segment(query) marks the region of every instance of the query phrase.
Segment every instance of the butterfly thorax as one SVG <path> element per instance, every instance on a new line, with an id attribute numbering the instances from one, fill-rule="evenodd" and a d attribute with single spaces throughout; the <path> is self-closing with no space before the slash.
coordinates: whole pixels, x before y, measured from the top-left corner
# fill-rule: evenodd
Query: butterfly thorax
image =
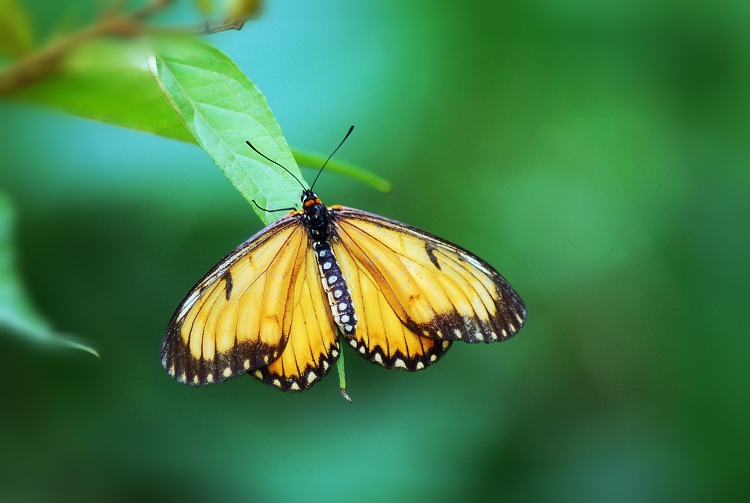
<path id="1" fill-rule="evenodd" d="M 315 193 L 310 190 L 305 190 L 302 196 L 303 208 L 302 214 L 309 237 L 315 241 L 323 241 L 327 240 L 330 234 L 330 220 L 328 210 Z"/>
<path id="2" fill-rule="evenodd" d="M 331 246 L 330 239 L 335 236 L 330 215 L 328 209 L 312 190 L 305 190 L 301 198 L 303 205 L 302 218 L 318 264 L 321 281 L 328 298 L 330 309 L 335 322 L 345 336 L 351 337 L 355 335 L 357 319 L 352 302 L 349 288 L 344 278 Z"/>

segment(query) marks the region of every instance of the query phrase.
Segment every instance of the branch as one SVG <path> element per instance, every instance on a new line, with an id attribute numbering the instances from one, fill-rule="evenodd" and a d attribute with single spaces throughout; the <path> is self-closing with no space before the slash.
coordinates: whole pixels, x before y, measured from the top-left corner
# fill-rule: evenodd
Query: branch
<path id="1" fill-rule="evenodd" d="M 145 29 L 148 33 L 157 34 L 182 35 L 209 35 L 225 31 L 234 30 L 240 31 L 243 28 L 246 21 L 241 19 L 236 19 L 232 20 L 227 20 L 220 25 L 212 27 L 207 21 L 202 27 L 194 28 L 196 27 L 173 27 L 151 26 Z"/>
<path id="2" fill-rule="evenodd" d="M 56 73 L 65 56 L 81 44 L 95 38 L 105 36 L 133 37 L 144 32 L 192 35 L 211 34 L 229 30 L 241 30 L 246 21 L 239 19 L 226 21 L 221 25 L 211 28 L 207 22 L 203 28 L 162 28 L 145 25 L 144 21 L 171 4 L 173 0 L 152 0 L 151 2 L 132 12 L 125 14 L 116 12 L 120 3 L 116 1 L 108 12 L 103 13 L 98 22 L 78 32 L 52 42 L 39 50 L 16 61 L 6 69 L 0 71 L 0 97 L 10 95 L 15 91 Z"/>

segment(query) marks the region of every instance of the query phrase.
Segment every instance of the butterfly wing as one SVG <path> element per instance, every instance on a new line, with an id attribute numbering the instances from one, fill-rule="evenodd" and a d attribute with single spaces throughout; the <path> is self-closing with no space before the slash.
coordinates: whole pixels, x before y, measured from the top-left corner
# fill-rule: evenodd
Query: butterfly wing
<path id="1" fill-rule="evenodd" d="M 355 309 L 357 320 L 355 335 L 349 341 L 356 351 L 370 361 L 391 369 L 399 368 L 413 371 L 420 370 L 437 361 L 450 347 L 451 341 L 438 341 L 421 337 L 403 323 L 390 304 L 383 288 L 383 278 L 371 272 L 351 249 L 357 245 L 347 246 L 342 238 L 338 246 L 334 246 L 334 252 L 350 292 L 352 303 Z"/>
<path id="2" fill-rule="evenodd" d="M 318 272 L 314 252 L 309 248 L 306 230 L 296 214 L 284 217 L 254 236 L 223 259 L 194 287 L 179 306 L 167 329 L 162 347 L 162 363 L 171 375 L 181 382 L 193 385 L 204 385 L 222 381 L 247 373 L 266 384 L 290 391 L 303 391 L 325 376 L 339 355 L 338 337 Z"/>
<path id="3" fill-rule="evenodd" d="M 267 365 L 277 359 L 286 347 L 292 320 L 292 305 L 295 282 L 305 261 L 306 233 L 298 217 L 289 214 L 251 238 L 222 260 L 197 283 L 180 304 L 168 326 L 162 345 L 162 363 L 169 373 L 180 382 L 192 385 L 204 385 L 222 381 Z"/>
<path id="4" fill-rule="evenodd" d="M 525 322 L 526 309 L 522 300 L 503 277 L 491 266 L 466 250 L 426 232 L 380 216 L 349 208 L 332 207 L 331 216 L 336 232 L 334 252 L 339 259 L 347 282 L 355 296 L 354 304 L 359 317 L 356 336 L 358 350 L 370 359 L 387 367 L 405 367 L 409 370 L 418 370 L 435 361 L 449 346 L 450 341 L 487 342 L 500 341 L 512 337 Z M 392 355 L 387 362 L 381 363 L 375 355 Z M 396 354 L 401 360 L 393 359 Z"/>
<path id="5" fill-rule="evenodd" d="M 278 359 L 267 366 L 254 370 L 250 375 L 265 383 L 289 391 L 304 391 L 326 375 L 339 355 L 338 335 L 325 292 L 322 285 L 314 252 L 311 247 L 306 247 L 305 260 L 297 276 L 294 288 L 289 292 L 293 294 L 293 303 L 292 320 L 285 348 Z"/>

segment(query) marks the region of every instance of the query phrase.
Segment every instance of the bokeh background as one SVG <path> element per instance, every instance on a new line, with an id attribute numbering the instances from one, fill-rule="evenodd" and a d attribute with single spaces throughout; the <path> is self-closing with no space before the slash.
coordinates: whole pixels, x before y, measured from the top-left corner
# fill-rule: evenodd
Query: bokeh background
<path id="1" fill-rule="evenodd" d="M 335 373 L 305 394 L 283 394 L 246 377 L 199 390 L 176 384 L 160 366 L 159 349 L 164 328 L 183 295 L 216 261 L 262 226 L 250 207 L 199 147 L 72 117 L 42 107 L 6 100 L 0 102 L 1 185 L 17 206 L 16 239 L 21 273 L 38 308 L 56 328 L 88 342 L 102 354 L 100 361 L 83 352 L 45 350 L 4 333 L 0 338 L 0 499 L 119 501 L 145 497 L 188 500 L 435 501 L 486 499 L 509 501 L 734 501 L 750 495 L 749 267 L 750 175 L 750 12 L 747 2 L 589 2 L 582 0 L 517 2 L 387 1 L 268 1 L 264 16 L 241 31 L 209 37 L 263 90 L 291 146 L 328 153 L 352 123 L 358 128 L 338 156 L 390 178 L 396 190 L 388 196 L 336 174 L 324 174 L 316 188 L 326 202 L 350 205 L 416 225 L 468 248 L 496 266 L 520 292 L 528 306 L 528 324 L 513 341 L 490 346 L 456 345 L 440 364 L 421 373 L 387 372 L 346 351 L 347 377 L 353 405 L 341 400 Z M 93 16 L 94 7 L 87 1 L 53 3 L 40 0 L 26 2 L 42 31 L 67 18 L 74 25 Z M 161 19 L 180 23 L 191 15 L 186 4 Z"/>

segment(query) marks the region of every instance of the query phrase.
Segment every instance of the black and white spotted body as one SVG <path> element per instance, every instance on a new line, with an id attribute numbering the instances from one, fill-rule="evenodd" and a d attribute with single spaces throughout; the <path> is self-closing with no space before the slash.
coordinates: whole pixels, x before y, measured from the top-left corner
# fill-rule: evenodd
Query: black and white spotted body
<path id="1" fill-rule="evenodd" d="M 333 236 L 328 210 L 311 190 L 305 190 L 302 196 L 303 208 L 303 221 L 316 258 L 323 287 L 328 296 L 329 306 L 335 322 L 345 337 L 351 338 L 355 335 L 357 320 L 349 289 L 344 278 L 329 241 Z"/>

